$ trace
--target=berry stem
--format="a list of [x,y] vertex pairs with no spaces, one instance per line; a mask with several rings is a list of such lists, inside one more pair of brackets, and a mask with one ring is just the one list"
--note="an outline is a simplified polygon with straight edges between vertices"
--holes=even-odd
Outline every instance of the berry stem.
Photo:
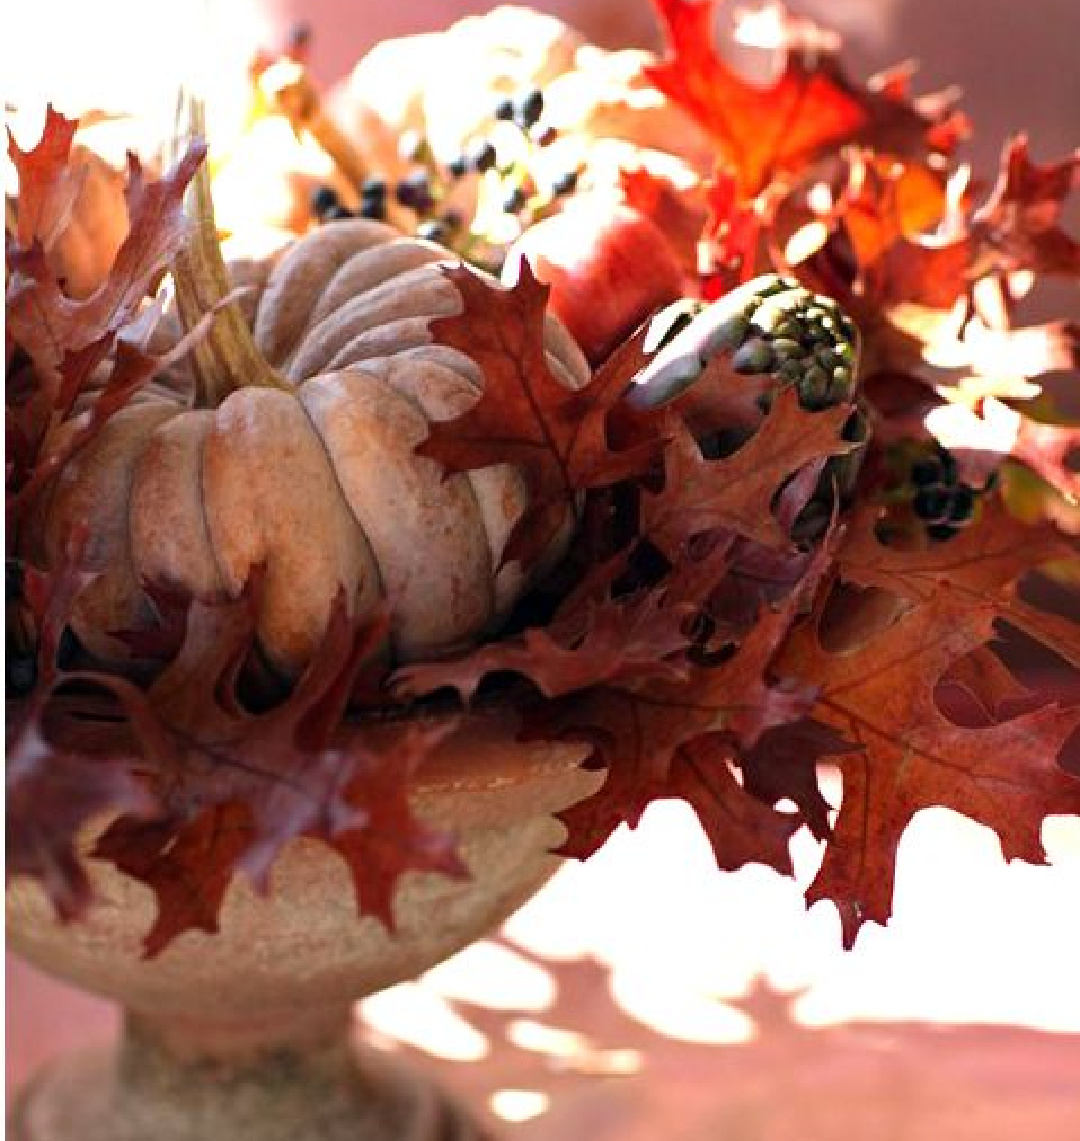
[[[177,255],[172,270],[178,309],[184,328],[191,331],[204,315],[215,308],[218,313],[204,339],[194,348],[195,407],[215,408],[231,393],[243,387],[259,386],[291,391],[291,387],[272,367],[259,350],[235,300],[228,300],[235,292],[221,252],[214,215],[208,167],[205,162],[198,169],[188,190],[187,204],[195,225],[188,245]],[[202,135],[206,132],[202,102],[183,92],[179,110],[177,139],[189,133]]]

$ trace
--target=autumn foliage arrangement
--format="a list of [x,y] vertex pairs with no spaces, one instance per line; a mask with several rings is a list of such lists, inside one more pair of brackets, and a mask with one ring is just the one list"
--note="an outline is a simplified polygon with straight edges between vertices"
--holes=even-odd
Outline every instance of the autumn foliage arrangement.
[[[756,87],[729,70],[712,41],[713,4],[655,0],[669,45],[637,78],[709,143],[709,167],[690,190],[649,162],[619,171],[620,209],[644,218],[684,299],[651,317],[600,255],[577,267],[589,289],[549,287],[571,331],[599,304],[625,326],[583,355],[548,309],[540,221],[508,253],[505,284],[432,243],[366,217],[334,217],[265,258],[238,263],[215,294],[193,270],[216,264],[183,201],[206,196],[198,140],[158,177],[132,157],[122,186],[127,235],[93,291],[73,291],[59,241],[78,220],[77,124],[51,111],[36,147],[9,146],[20,184],[6,233],[8,869],[42,882],[62,916],[75,918],[91,897],[75,844],[90,822],[109,820],[91,852],[153,888],[159,911],[145,949],[154,955],[185,930],[214,931],[225,891],[238,874],[266,887],[276,854],[298,835],[325,841],[349,864],[360,911],[393,926],[395,885],[409,869],[466,875],[452,838],[411,814],[409,784],[439,744],[493,707],[514,709],[521,738],[585,742],[603,785],[563,814],[565,854],[585,858],[659,798],[691,804],[723,870],[758,861],[790,875],[789,840],[805,826],[824,844],[824,860],[806,898],[837,906],[848,946],[864,922],[888,920],[898,840],[919,809],[943,804],[995,830],[1006,857],[1042,861],[1041,826],[1048,814],[1080,814],[1080,778],[1061,763],[1080,711],[1025,687],[1000,649],[1010,629],[1043,646],[1063,673],[1080,667],[1080,630],[1066,615],[1076,595],[1080,433],[1042,389],[1047,372],[1075,382],[1080,331],[1068,321],[1016,326],[1022,292],[1048,277],[1080,284],[1080,244],[1061,227],[1061,210],[1080,179],[1080,157],[1035,164],[1021,136],[1006,143],[996,184],[973,184],[951,156],[968,126],[947,99],[912,97],[903,71],[860,85],[847,77],[825,32],[778,9],[778,78]],[[841,770],[843,801],[831,806],[819,785],[821,764]],[[186,495],[206,531],[199,554],[176,505]]]

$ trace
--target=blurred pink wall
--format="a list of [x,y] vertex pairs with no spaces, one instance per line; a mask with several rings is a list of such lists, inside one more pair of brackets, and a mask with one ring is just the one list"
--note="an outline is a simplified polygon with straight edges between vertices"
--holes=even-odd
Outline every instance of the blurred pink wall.
[[[978,132],[969,152],[978,170],[991,170],[1004,135],[1022,129],[1029,131],[1036,159],[1055,156],[1080,144],[1080,71],[1075,54],[1080,37],[1080,0],[1038,0],[1025,4],[1012,0],[792,0],[791,7],[842,30],[846,36],[845,59],[852,74],[859,78],[908,57],[921,61],[916,90],[924,93],[955,83],[965,89],[965,106],[975,122]],[[343,75],[369,46],[386,37],[442,28],[461,15],[486,11],[493,5],[482,0],[415,0],[400,4],[375,3],[371,0],[266,0],[286,26],[291,19],[306,19],[315,31],[313,67],[327,83]],[[603,46],[658,46],[659,33],[649,0],[543,0],[531,6],[556,14]],[[722,0],[719,20],[729,20],[734,9],[750,0]]]

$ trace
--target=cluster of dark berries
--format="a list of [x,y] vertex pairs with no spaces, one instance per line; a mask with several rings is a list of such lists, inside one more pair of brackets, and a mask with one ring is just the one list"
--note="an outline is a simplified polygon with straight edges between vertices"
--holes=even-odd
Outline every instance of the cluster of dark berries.
[[355,211],[348,209],[341,201],[335,190],[331,186],[323,185],[314,190],[311,201],[312,212],[317,220],[322,223],[345,218],[360,217],[381,221],[386,219],[387,186],[385,180],[377,176],[366,178],[360,188],[360,207]]
[[906,487],[912,512],[924,525],[928,537],[935,542],[946,541],[969,524],[974,517],[979,493],[975,488],[959,479],[957,463],[952,454],[935,441],[921,454],[912,459],[907,475]]
[[[493,132],[494,138],[476,138],[445,164],[439,163],[428,140],[415,131],[404,134],[398,152],[411,168],[391,189],[396,202],[416,216],[416,236],[454,248],[466,256],[473,245],[474,236],[460,212],[447,206],[453,185],[467,178],[495,172],[501,211],[515,216],[527,211],[529,224],[539,218],[555,199],[572,193],[577,186],[580,171],[571,168],[556,175],[545,188],[538,187],[532,171],[534,148],[548,146],[558,133],[543,124],[544,99],[542,91],[534,87],[513,98],[502,98],[493,110],[496,121],[516,126],[517,132]],[[368,178],[360,189],[360,205],[357,211],[348,210],[331,187],[321,186],[312,197],[312,211],[320,223],[356,216],[386,220],[389,189],[383,178]]]
[[494,115],[497,120],[515,123],[522,131],[532,131],[538,127],[544,108],[544,99],[542,91],[533,87],[515,98],[506,97],[499,100],[494,109]]

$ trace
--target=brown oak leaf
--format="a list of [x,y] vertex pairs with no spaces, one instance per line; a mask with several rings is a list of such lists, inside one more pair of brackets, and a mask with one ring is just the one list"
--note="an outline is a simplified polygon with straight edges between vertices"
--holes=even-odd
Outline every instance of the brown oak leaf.
[[725,740],[750,749],[769,727],[800,719],[814,702],[813,683],[804,685],[772,680],[771,662],[794,620],[801,597],[798,592],[775,610],[766,610],[742,643],[717,663],[686,660],[684,679],[622,686],[608,685],[570,696],[535,713],[528,732],[531,737],[585,741],[595,748],[590,764],[607,769],[605,782],[595,794],[560,814],[570,835],[561,852],[583,858],[598,849],[621,822],[634,826],[650,802],[679,794],[672,787],[682,747],[697,740],[723,733]]
[[706,461],[695,439],[684,430],[665,451],[665,480],[663,490],[643,496],[641,532],[673,560],[687,540],[698,534],[721,526],[769,546],[790,545],[790,540],[771,511],[774,497],[789,476],[808,465],[852,450],[853,445],[841,440],[841,432],[852,411],[847,404],[811,414],[800,408],[796,392],[790,388],[779,393],[771,411],[751,438],[729,457]]
[[953,663],[989,641],[993,634],[994,608],[979,604],[946,580],[926,599],[905,611],[892,625],[855,651],[831,654],[822,647],[814,623],[797,629],[778,657],[777,668],[821,687],[812,716],[862,748],[859,752],[836,758],[844,780],[842,805],[819,872],[807,894],[808,901],[831,900],[839,908],[845,945],[850,947],[864,921],[886,922],[890,915],[897,848],[904,831],[917,811],[936,805],[948,807],[995,830],[1005,855],[1038,862],[1044,858],[1040,837],[1041,822],[1047,814],[1080,812],[1080,783],[1056,763],[1063,744],[1080,723],[1080,708],[1064,709],[1051,705],[1006,721],[975,727],[958,725],[943,714],[933,696],[939,681]]
[[679,751],[668,782],[667,795],[679,797],[692,807],[710,844],[718,867],[723,870],[734,871],[749,863],[762,863],[785,875],[795,874],[788,844],[802,822],[796,814],[778,811],[747,791],[737,780],[730,764],[731,750],[723,738],[705,736],[687,743]]
[[850,522],[846,538],[838,553],[841,574],[846,581],[879,588],[912,602],[928,603],[946,586],[968,606],[1018,627],[1075,665],[1080,667],[1080,625],[1064,617],[1040,609],[1023,599],[1017,589],[1023,576],[1043,565],[1076,557],[1070,545],[1053,526],[1045,523],[1028,524],[1010,515],[998,497],[987,498],[979,520],[946,543],[926,543],[916,549],[902,550],[882,544],[875,534],[876,510],[864,507]]
[[[554,375],[547,361],[542,337],[548,288],[537,281],[527,263],[523,261],[518,282],[509,290],[487,282],[463,265],[444,270],[462,297],[463,313],[431,321],[431,333],[435,341],[464,351],[484,372],[484,391],[476,403],[459,418],[432,424],[429,436],[416,450],[444,465],[449,472],[509,463],[522,471],[530,491],[530,506],[513,530],[503,555],[504,560],[529,561],[541,552],[563,523],[566,509],[580,491],[614,484],[647,470],[662,444],[659,430],[646,431],[622,448],[614,448],[609,421],[613,413],[626,420],[622,397],[628,383],[625,358],[612,367],[601,369],[585,387],[575,392]],[[639,425],[650,418],[637,417]]]
[[439,744],[447,729],[417,731],[403,739],[385,743],[371,731],[342,721],[356,675],[385,641],[387,616],[358,629],[348,620],[342,596],[336,600],[320,650],[286,697],[263,712],[250,713],[241,697],[242,680],[253,646],[258,583],[237,601],[191,604],[180,650],[145,693],[123,679],[84,671],[69,677],[116,694],[127,716],[140,759],[137,766],[154,798],[158,813],[153,820],[119,818],[101,837],[95,853],[149,884],[158,896],[159,912],[144,949],[153,956],[186,929],[215,930],[221,899],[234,874],[240,870],[265,890],[274,860],[288,842],[299,835],[321,839],[345,857],[356,887],[358,907],[393,927],[392,901],[399,877],[410,869],[466,874],[450,836],[419,821],[408,808],[407,790],[418,765]]

